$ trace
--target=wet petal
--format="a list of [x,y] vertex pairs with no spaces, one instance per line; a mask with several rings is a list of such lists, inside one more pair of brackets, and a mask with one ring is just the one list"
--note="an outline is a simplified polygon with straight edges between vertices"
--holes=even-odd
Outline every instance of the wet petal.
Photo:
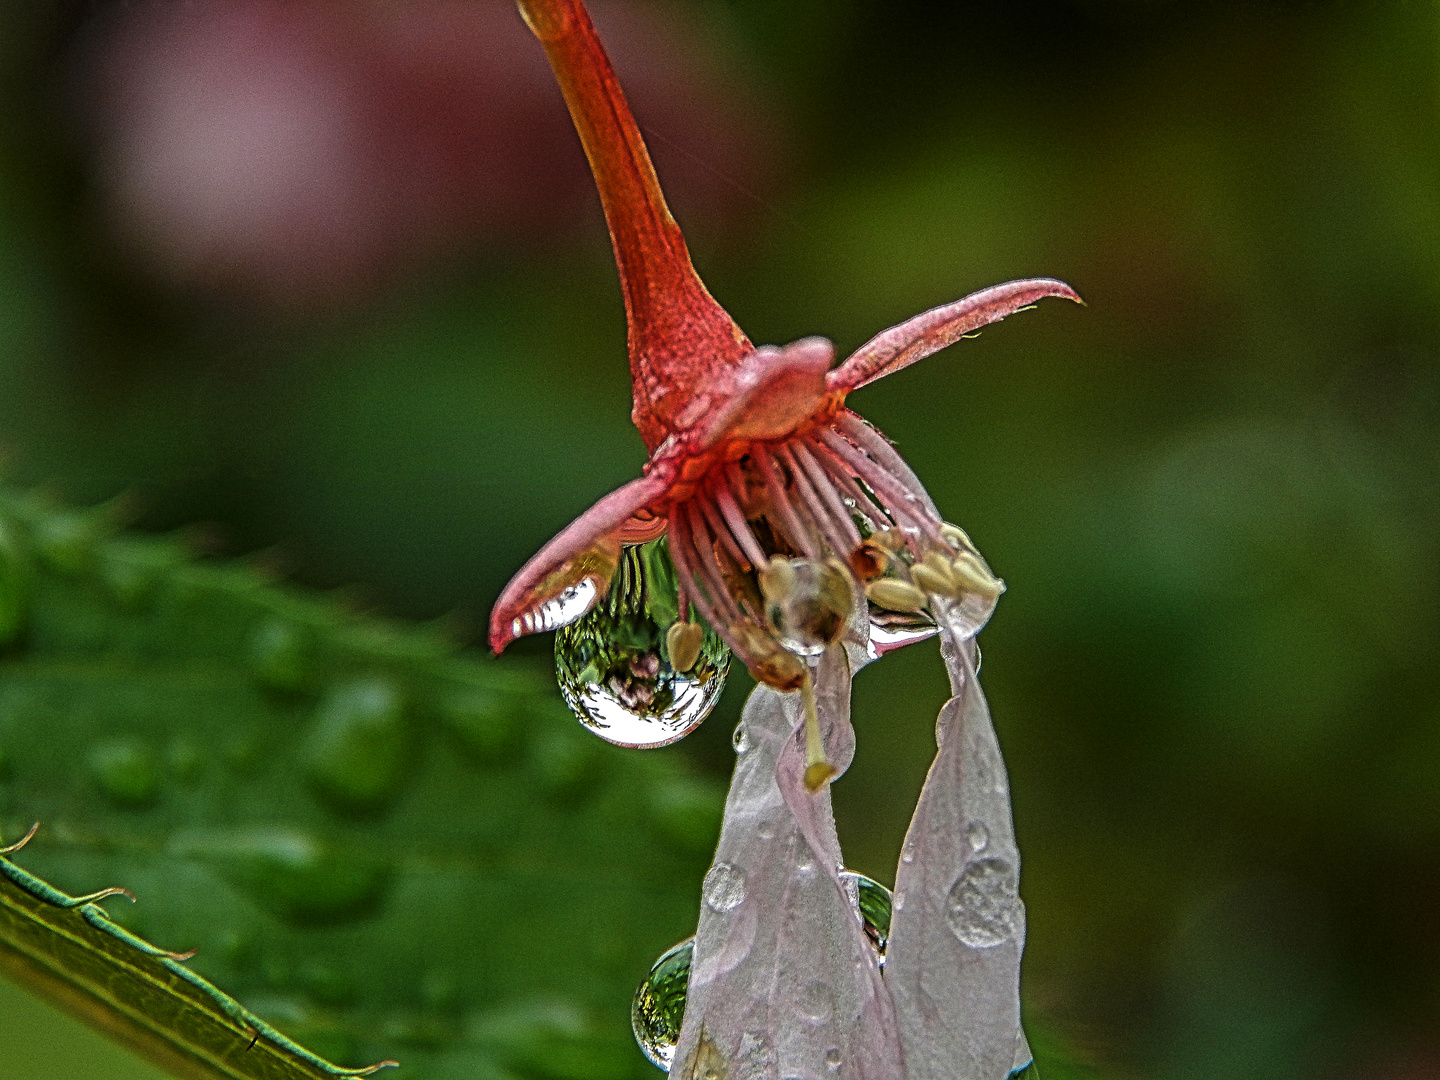
[[490,624],[490,646],[497,654],[518,636],[551,630],[580,618],[604,594],[620,554],[621,530],[634,514],[664,494],[671,484],[670,471],[658,469],[609,493],[544,546],[510,581],[492,609]]
[[1065,283],[1052,279],[1028,279],[1001,284],[971,294],[957,301],[927,311],[881,333],[860,348],[826,379],[830,389],[849,392],[909,365],[955,342],[966,334],[999,320],[1044,297],[1061,297],[1081,302],[1077,293]]
[[1011,814],[1008,781],[985,699],[975,676],[975,643],[957,637],[942,614],[942,648],[955,692],[940,714],[936,733],[941,747],[928,775],[905,842],[898,872],[885,978],[898,1014],[909,1080],[1004,1080],[1016,1061],[1019,1024],[1019,972],[1025,932],[1024,909],[1018,895],[1019,860]]
[[[778,1080],[783,1077],[832,1075],[837,1063],[844,1076],[877,1080],[904,1080],[893,1008],[861,924],[839,881],[840,857],[827,787],[812,795],[804,789],[803,712],[799,693],[782,694],[760,685],[746,704],[738,759],[715,863],[706,879],[684,1022],[672,1075],[683,1080],[698,1080],[711,1067],[720,1076]],[[854,753],[854,735],[849,723],[850,672],[842,650],[834,648],[822,660],[815,693],[828,757],[843,771]]]

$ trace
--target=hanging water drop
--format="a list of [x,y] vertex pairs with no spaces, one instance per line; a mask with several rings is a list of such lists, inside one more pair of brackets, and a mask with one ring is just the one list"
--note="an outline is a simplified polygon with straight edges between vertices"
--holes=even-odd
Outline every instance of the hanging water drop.
[[[723,689],[730,656],[722,641],[705,627],[697,655],[692,647],[694,632],[673,633],[676,627],[701,625],[681,622],[674,572],[660,542],[625,549],[606,597],[581,619],[557,631],[555,646],[557,676],[563,697],[583,726],[607,741],[627,747],[658,747],[674,742],[693,730],[711,712]],[[686,647],[679,671],[671,661],[671,648],[682,641]]]
[[691,937],[671,948],[658,959],[638,988],[632,1002],[631,1021],[636,1041],[648,1060],[666,1072],[670,1069],[682,1026],[694,943]]

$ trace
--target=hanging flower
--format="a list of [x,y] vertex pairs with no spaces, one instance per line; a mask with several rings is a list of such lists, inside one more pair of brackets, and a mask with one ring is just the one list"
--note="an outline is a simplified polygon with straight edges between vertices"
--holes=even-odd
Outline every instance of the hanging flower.
[[[625,295],[637,425],[651,454],[642,476],[604,498],[543,548],[508,585],[491,613],[491,646],[498,652],[517,636],[571,625],[597,607],[621,567],[616,594],[596,614],[628,629],[628,651],[585,639],[576,655],[625,700],[656,697],[653,633],[632,620],[666,612],[665,655],[677,673],[712,658],[692,605],[759,680],[736,734],[737,763],[695,938],[663,956],[637,998],[637,1033],[651,1058],[683,1080],[774,1080],[842,1076],[864,1080],[1001,1080],[1031,1060],[1020,1026],[1018,982],[1025,921],[1005,769],[978,680],[975,638],[1004,588],[962,530],[943,521],[922,485],[885,438],[844,405],[847,394],[1045,296],[1080,298],[1064,283],[1042,278],[995,286],[882,332],[839,366],[824,338],[756,349],[700,283],[658,187],[646,151],[581,0],[520,0],[521,12],[548,52],[600,188]],[[848,767],[855,748],[848,707],[853,671],[888,649],[938,631],[954,694],[936,724],[939,747],[907,835],[886,926],[862,902],[855,875],[844,870],[826,785]],[[676,591],[648,605],[635,571],[655,550],[624,551],[666,536]],[[685,994],[676,1032],[676,993]]]
[[[916,477],[884,437],[843,404],[850,393],[1048,295],[1080,300],[1070,286],[1047,278],[995,286],[917,316],[876,336],[836,368],[833,344],[815,336],[781,347],[753,345],[696,276],[678,226],[669,214],[642,139],[581,0],[520,0],[520,10],[549,55],[594,172],[612,237],[626,308],[636,424],[651,454],[640,478],[607,495],[546,545],[510,582],[491,611],[490,644],[498,654],[517,636],[559,628],[585,615],[606,593],[624,547],[667,535],[680,593],[666,648],[677,670],[699,655],[703,631],[690,618],[692,604],[762,684],[812,700],[810,661],[843,637],[872,639],[876,653],[933,629],[939,604],[952,613],[962,638],[981,628],[1004,587],[962,531],[944,522]],[[812,791],[835,775],[821,744],[813,703],[808,705],[805,783]]]

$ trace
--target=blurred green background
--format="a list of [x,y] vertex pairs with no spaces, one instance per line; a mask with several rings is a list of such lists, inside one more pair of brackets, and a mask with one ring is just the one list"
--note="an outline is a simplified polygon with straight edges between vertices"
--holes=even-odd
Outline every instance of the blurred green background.
[[[967,528],[1010,588],[983,637],[984,677],[1011,770],[1028,908],[1025,1005],[1111,1075],[1165,1078],[1440,1077],[1440,128],[1440,14],[1432,2],[1170,4],[1161,0],[1052,0],[1019,6],[910,0],[676,0],[596,7],[705,280],[757,343],[825,333],[845,352],[909,315],[995,281],[1045,274],[1072,282],[1089,308],[1049,303],[859,394],[850,402],[896,441],[948,517]],[[202,525],[221,550],[278,549],[298,581],[353,588],[384,612],[426,618],[458,610],[479,626],[498,590],[527,556],[600,494],[637,474],[644,450],[630,423],[621,305],[598,206],[538,55],[506,3],[216,3],[211,24],[186,23],[190,5],[48,2],[0,13],[0,434],[12,477],[85,502],[131,493],[142,529]],[[850,866],[888,882],[928,759],[945,680],[932,643],[891,655],[856,681],[857,759],[834,795]],[[0,1059],[23,1078],[147,1075],[8,987],[0,987]],[[748,686],[739,673],[714,718],[671,752],[727,776],[730,732]]]

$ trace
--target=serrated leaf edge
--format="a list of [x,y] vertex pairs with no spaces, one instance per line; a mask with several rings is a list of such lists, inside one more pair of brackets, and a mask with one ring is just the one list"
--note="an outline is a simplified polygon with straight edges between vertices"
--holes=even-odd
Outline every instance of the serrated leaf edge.
[[[109,889],[80,897],[69,896],[4,857],[22,847],[36,832],[34,827],[21,842],[0,850],[0,876],[31,898],[58,909],[73,911],[90,927],[105,934],[184,981],[217,1008],[224,1017],[237,1025],[237,1038],[249,1038],[251,1048],[264,1039],[272,1051],[291,1056],[331,1077],[367,1077],[386,1067],[398,1066],[399,1062],[388,1060],[361,1068],[344,1068],[325,1060],[282,1034],[204,978],[183,966],[177,957],[182,955],[160,949],[110,920],[107,912],[92,901],[101,897],[129,893],[120,889]],[[45,926],[49,931],[66,936],[77,946],[86,947],[83,937],[44,919],[11,898],[0,887],[0,905]],[[83,990],[115,1011],[128,1015],[132,1012],[93,985],[86,985]],[[24,954],[31,962],[50,967],[41,957],[35,956],[16,943],[0,938],[0,943]],[[143,964],[131,964],[131,974],[155,983],[154,975],[144,970]],[[229,1071],[220,1061],[210,1060],[210,1065]],[[110,957],[119,964],[119,957]]]

